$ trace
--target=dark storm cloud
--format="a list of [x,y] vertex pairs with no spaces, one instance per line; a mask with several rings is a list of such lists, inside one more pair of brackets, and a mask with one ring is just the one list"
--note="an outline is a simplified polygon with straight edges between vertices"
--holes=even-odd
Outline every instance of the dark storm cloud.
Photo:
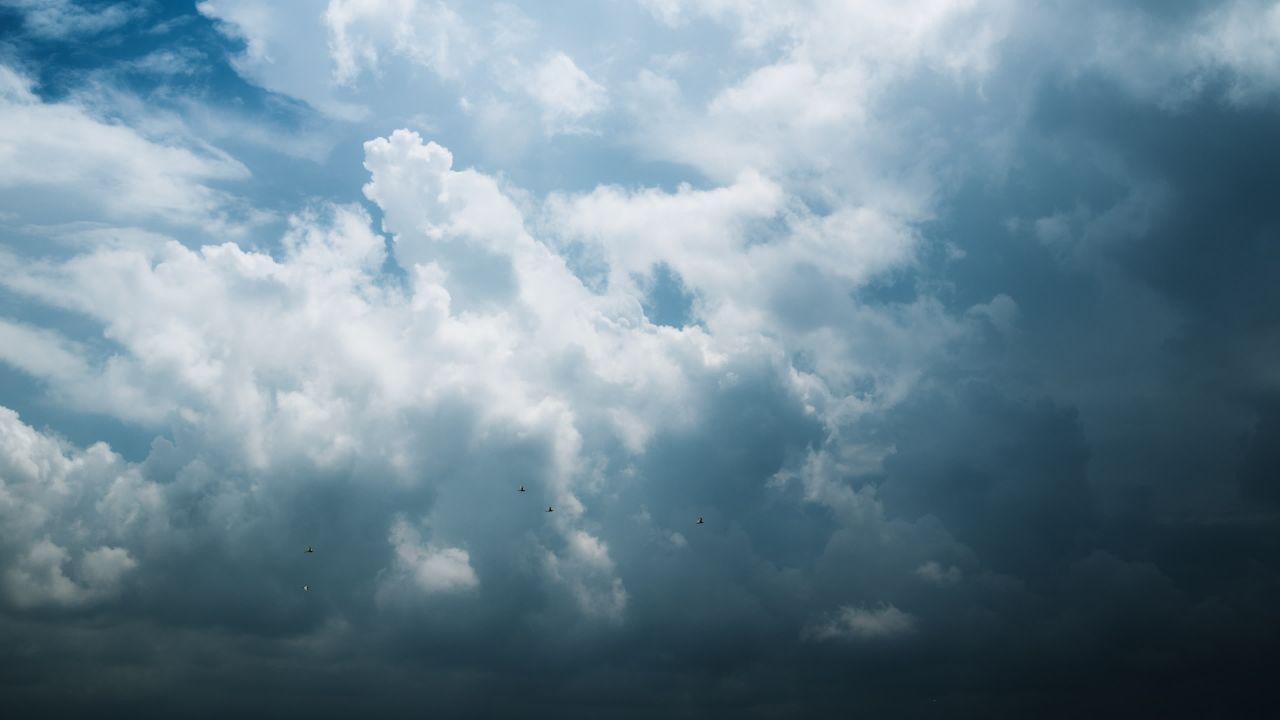
[[886,463],[881,493],[889,515],[914,518],[931,513],[991,570],[1031,579],[1077,554],[1086,542],[1093,515],[1092,497],[1088,483],[1088,452],[1075,412],[1046,401],[1020,403],[1000,396],[999,390],[963,379],[944,392],[923,393],[896,412],[887,429],[897,451]]
[[[1093,696],[1134,702],[1144,686],[1151,692],[1166,678],[1190,704],[1163,711],[1191,715],[1228,707],[1255,712],[1264,705],[1268,650],[1276,641],[1274,616],[1257,603],[1276,582],[1276,535],[1280,521],[1268,501],[1276,476],[1269,440],[1273,434],[1280,236],[1271,189],[1279,185],[1275,130],[1280,116],[1272,105],[1234,106],[1213,86],[1188,105],[1169,111],[1135,99],[1100,77],[1045,79],[1014,171],[996,188],[962,188],[939,236],[957,244],[968,253],[949,273],[957,294],[986,297],[1005,291],[1019,304],[1017,334],[975,356],[961,350],[938,376],[954,391],[942,396],[920,393],[898,411],[910,433],[886,464],[882,492],[888,512],[933,513],[993,570],[1017,577],[1038,595],[1037,621],[1023,628],[1041,641],[1027,659],[1054,663],[1039,669],[1095,689]],[[1065,235],[1053,237],[1033,221],[1077,213]],[[1154,189],[1148,207],[1133,213],[1134,198]],[[1117,688],[1105,678],[1122,672],[1133,684]]]
[[[1095,251],[1113,261],[1135,285],[1151,289],[1172,309],[1178,323],[1146,371],[1161,390],[1152,405],[1164,406],[1153,426],[1168,433],[1148,454],[1157,465],[1162,457],[1183,455],[1176,467],[1156,467],[1172,476],[1195,473],[1186,485],[1216,489],[1227,497],[1222,512],[1251,515],[1249,493],[1265,482],[1256,471],[1245,471],[1246,497],[1237,497],[1230,484],[1236,464],[1246,461],[1240,456],[1242,440],[1264,436],[1278,390],[1275,369],[1280,352],[1280,329],[1276,314],[1280,301],[1280,218],[1275,209],[1273,188],[1280,182],[1277,121],[1280,117],[1273,105],[1235,107],[1224,102],[1214,87],[1200,101],[1175,113],[1162,113],[1116,96],[1104,83],[1083,83],[1074,94],[1046,92],[1041,124],[1052,136],[1085,138],[1120,160],[1135,183],[1158,182],[1166,195],[1144,232]],[[1254,442],[1252,458],[1264,454]]]

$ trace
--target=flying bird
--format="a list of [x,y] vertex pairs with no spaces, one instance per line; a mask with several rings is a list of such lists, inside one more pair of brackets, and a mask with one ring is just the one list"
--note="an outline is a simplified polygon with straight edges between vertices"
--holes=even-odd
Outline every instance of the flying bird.
[[314,551],[313,547],[309,545],[304,552],[308,554],[310,554],[314,553]]
[[310,590],[309,585],[305,585],[301,587],[304,591],[305,592]]
[[545,511],[549,513],[554,511],[553,507],[552,506],[548,506],[547,510]]
[[696,524],[700,525],[705,523],[702,516],[699,516],[699,517],[696,523]]
[[527,491],[523,485],[520,485],[517,492],[524,493]]

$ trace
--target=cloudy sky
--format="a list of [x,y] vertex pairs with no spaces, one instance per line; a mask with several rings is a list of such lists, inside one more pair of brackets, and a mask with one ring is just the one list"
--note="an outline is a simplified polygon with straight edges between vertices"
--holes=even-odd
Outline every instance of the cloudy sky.
[[418,0],[201,1],[0,0],[0,701],[24,716],[149,716],[718,717],[1269,717],[1280,635],[1280,3],[1266,2],[612,0],[489,4]]

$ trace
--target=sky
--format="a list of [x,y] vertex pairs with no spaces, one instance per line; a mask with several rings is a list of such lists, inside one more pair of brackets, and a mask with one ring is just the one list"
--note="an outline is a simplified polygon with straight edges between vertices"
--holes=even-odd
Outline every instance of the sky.
[[1259,1],[769,0],[614,0],[487,4],[435,0],[0,1],[0,703],[26,717],[473,717],[640,718],[1275,717],[1280,622],[1280,3]]

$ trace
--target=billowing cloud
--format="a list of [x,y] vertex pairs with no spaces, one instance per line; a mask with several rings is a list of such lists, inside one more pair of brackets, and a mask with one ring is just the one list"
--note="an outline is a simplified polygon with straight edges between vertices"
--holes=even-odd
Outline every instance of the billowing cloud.
[[853,704],[873,717],[1131,714],[1234,716],[1268,694],[1280,549],[1276,547],[1277,263],[1275,3],[1014,3],[1001,0],[914,0],[902,3],[658,2],[494,7],[413,1],[258,4],[209,0],[190,10],[72,2],[7,4],[16,32],[1,73],[0,243],[0,648],[0,666],[20,669],[2,691],[22,715],[93,711],[132,716],[199,705],[211,714],[407,715],[427,692],[441,716],[618,715],[840,716]]
[[12,410],[0,407],[0,514],[4,527],[0,534],[0,581],[6,601],[19,609],[47,607],[74,608],[113,599],[120,593],[122,583],[139,565],[126,547],[104,544],[127,542],[143,530],[137,514],[161,512],[161,501],[156,487],[140,479],[136,470],[101,444],[82,451],[26,426]]

